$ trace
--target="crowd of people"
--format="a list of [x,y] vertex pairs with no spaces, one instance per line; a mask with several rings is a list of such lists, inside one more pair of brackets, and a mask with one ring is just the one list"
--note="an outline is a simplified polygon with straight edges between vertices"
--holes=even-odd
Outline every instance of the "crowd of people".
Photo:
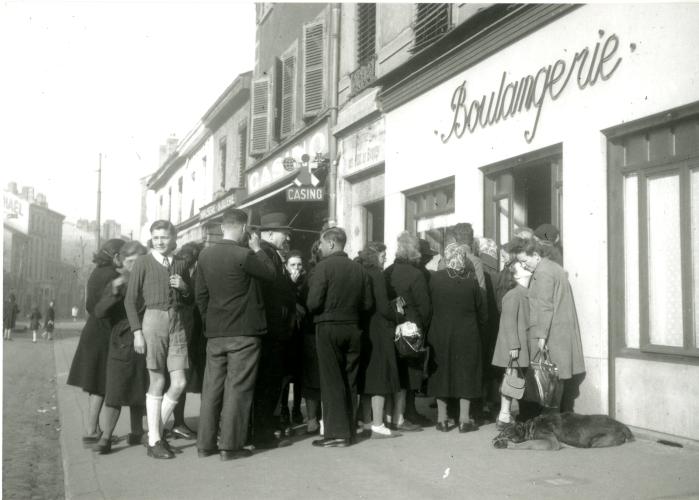
[[[386,244],[372,241],[353,259],[345,253],[346,235],[341,227],[324,228],[307,258],[291,247],[293,230],[282,212],[263,215],[259,226],[249,226],[246,212],[230,207],[221,220],[222,239],[206,246],[190,242],[176,251],[176,227],[162,219],[152,224],[148,249],[136,241],[108,240],[94,257],[96,267],[88,282],[86,309],[89,313],[67,381],[89,393],[88,417],[82,443],[100,453],[109,453],[121,407],[130,407],[129,445],[144,444],[150,458],[171,459],[182,450],[170,444],[170,438],[195,439],[200,458],[218,454],[223,461],[251,456],[252,450],[291,446],[294,425],[306,424],[304,433],[321,435],[311,443],[317,447],[347,447],[361,438],[393,438],[435,424],[416,410],[415,394],[433,398],[437,409],[436,430],[446,432],[457,426],[460,433],[474,432],[488,419],[500,429],[514,422],[512,400],[498,393],[500,378],[515,362],[524,370],[539,351],[546,349],[559,368],[560,389],[550,411],[567,410],[575,396],[575,385],[569,382],[584,371],[579,327],[556,228],[547,223],[534,232],[524,227],[500,250],[508,257],[502,270],[494,241],[475,237],[470,223],[462,223],[450,228],[451,241],[440,255],[428,243],[405,231],[398,235],[394,262],[386,266]],[[184,410],[187,392],[202,393],[197,432],[185,425]],[[408,355],[395,347],[404,331],[421,338],[420,348]],[[521,399],[518,412],[521,418],[532,417],[543,408]]]

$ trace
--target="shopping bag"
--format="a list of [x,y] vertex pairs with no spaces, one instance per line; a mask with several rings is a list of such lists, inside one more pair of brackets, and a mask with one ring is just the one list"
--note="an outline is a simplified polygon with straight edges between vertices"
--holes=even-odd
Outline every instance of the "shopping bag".
[[424,351],[424,335],[416,324],[409,321],[407,321],[396,326],[394,341],[398,355],[403,358],[416,358],[421,356]]
[[523,397],[525,389],[525,379],[522,373],[521,367],[519,365],[518,361],[511,359],[510,360],[501,385],[500,392],[504,396],[519,400]]
[[558,386],[558,369],[555,363],[551,360],[549,350],[545,348],[543,350],[539,350],[531,362],[525,378],[525,385],[526,389],[525,396],[527,400],[534,401],[545,407],[555,407],[557,400],[556,393]]

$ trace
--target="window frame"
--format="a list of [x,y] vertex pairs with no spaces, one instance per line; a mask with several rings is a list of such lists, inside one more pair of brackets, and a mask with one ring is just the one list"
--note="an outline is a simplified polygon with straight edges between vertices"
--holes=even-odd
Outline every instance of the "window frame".
[[[602,131],[607,138],[608,187],[608,205],[609,333],[610,359],[616,357],[685,364],[699,365],[699,347],[694,330],[694,315],[693,278],[692,274],[691,193],[691,175],[693,171],[699,172],[699,150],[680,155],[667,156],[652,160],[647,159],[630,165],[619,165],[621,154],[625,155],[623,143],[633,136],[646,136],[647,142],[651,134],[666,128],[671,130],[687,121],[699,119],[699,101],[686,106],[647,117]],[[651,344],[649,316],[648,223],[648,180],[673,173],[679,173],[679,217],[681,271],[683,347]],[[626,343],[626,298],[625,203],[624,182],[628,176],[637,176],[638,214],[638,247],[639,347],[629,347]]]

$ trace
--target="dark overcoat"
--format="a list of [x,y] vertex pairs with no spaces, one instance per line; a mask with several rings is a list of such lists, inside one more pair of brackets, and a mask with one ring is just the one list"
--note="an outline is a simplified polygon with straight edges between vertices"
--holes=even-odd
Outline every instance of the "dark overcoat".
[[550,352],[552,361],[557,365],[560,379],[569,379],[573,375],[585,372],[584,360],[579,325],[571,287],[566,272],[561,266],[547,258],[543,258],[539,263],[530,281],[528,294],[530,309],[530,335],[532,339],[547,338],[547,346]]
[[109,347],[111,328],[108,320],[103,318],[97,318],[94,313],[95,306],[102,297],[105,287],[119,275],[112,265],[96,267],[89,277],[87,285],[86,308],[88,315],[86,323],[81,333],[80,339],[70,369],[67,384],[79,387],[91,394],[104,395],[106,386],[106,369]]
[[427,339],[431,349],[432,360],[430,364],[432,368],[427,386],[429,395],[441,398],[476,398],[481,396],[482,388],[482,372],[481,331],[487,319],[487,306],[483,300],[483,294],[476,280],[469,277],[451,277],[447,269],[435,272],[430,281],[430,291],[433,303],[433,315]]

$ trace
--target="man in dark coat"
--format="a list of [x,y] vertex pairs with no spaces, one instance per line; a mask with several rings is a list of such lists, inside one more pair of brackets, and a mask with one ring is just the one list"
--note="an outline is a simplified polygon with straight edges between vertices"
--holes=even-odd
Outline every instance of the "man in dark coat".
[[321,397],[323,408],[324,438],[312,442],[315,447],[344,447],[353,443],[355,436],[355,417],[357,389],[357,378],[360,356],[361,332],[359,325],[360,315],[365,311],[369,311],[373,305],[371,284],[361,265],[349,259],[344,250],[346,235],[343,229],[337,227],[326,230],[321,236],[320,248],[324,258],[316,266],[310,281],[307,303],[309,310],[314,316],[321,387]]
[[272,213],[262,216],[259,229],[261,240],[261,248],[273,265],[275,274],[272,280],[261,283],[261,287],[266,316],[268,334],[263,338],[258,379],[255,391],[253,417],[253,444],[258,448],[273,448],[291,445],[291,441],[283,437],[277,438],[275,433],[280,427],[279,419],[273,416],[281,394],[284,371],[284,353],[291,338],[294,322],[296,306],[295,293],[288,278],[281,253],[288,249],[291,229],[288,225],[286,215],[282,213]]
[[[240,209],[230,209],[224,213],[221,228],[224,236],[221,241],[202,251],[198,261],[196,287],[196,301],[202,315],[206,318],[207,355],[202,391],[197,447],[199,456],[204,457],[219,452],[222,460],[248,457],[252,453],[243,447],[246,443],[251,409],[263,336],[268,332],[259,285],[256,279],[272,281],[276,275],[272,263],[261,249],[258,235],[251,236],[248,249],[241,245],[246,230],[247,214]],[[215,444],[220,423],[220,447]]]

